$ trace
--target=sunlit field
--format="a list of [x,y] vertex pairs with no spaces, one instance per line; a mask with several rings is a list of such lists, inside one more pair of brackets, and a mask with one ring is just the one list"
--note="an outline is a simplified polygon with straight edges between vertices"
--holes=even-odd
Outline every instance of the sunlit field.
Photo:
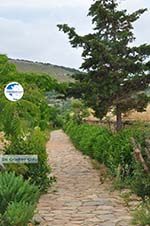
[[133,111],[128,113],[125,117],[125,119],[133,120],[140,121],[150,121],[150,105],[149,105],[146,110],[146,111],[141,113],[139,112]]

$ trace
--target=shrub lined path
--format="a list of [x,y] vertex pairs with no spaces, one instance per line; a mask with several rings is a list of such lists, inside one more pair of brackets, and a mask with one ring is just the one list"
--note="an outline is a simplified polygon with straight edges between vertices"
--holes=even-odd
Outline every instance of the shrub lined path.
[[49,162],[53,170],[53,174],[57,179],[55,190],[50,189],[48,193],[42,196],[38,206],[39,214],[43,221],[41,224],[43,226],[129,226],[131,217],[127,209],[123,204],[123,200],[119,197],[119,193],[115,192],[110,192],[110,187],[107,183],[101,184],[98,170],[93,169],[91,162],[88,158],[84,156],[78,151],[74,147],[67,136],[63,131],[59,130],[51,132],[51,138],[47,145],[47,150],[49,158]]

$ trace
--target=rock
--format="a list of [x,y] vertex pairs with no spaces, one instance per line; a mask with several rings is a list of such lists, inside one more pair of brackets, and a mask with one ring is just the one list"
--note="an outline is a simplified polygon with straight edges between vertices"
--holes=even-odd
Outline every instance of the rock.
[[36,214],[33,218],[33,220],[31,220],[35,223],[33,224],[41,224],[43,221],[42,217],[39,216],[41,215]]

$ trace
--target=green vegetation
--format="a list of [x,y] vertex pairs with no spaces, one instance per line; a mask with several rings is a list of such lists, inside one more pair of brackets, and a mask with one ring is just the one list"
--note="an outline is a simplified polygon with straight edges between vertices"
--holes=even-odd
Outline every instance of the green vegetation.
[[133,215],[134,217],[133,224],[135,225],[146,226],[150,225],[150,199],[148,199],[137,208]]
[[[46,75],[31,74],[19,73],[16,70],[15,66],[9,63],[7,57],[2,55],[0,58],[0,69],[1,74],[0,79],[1,84],[0,103],[0,124],[1,130],[5,131],[6,136],[11,142],[10,146],[5,150],[5,154],[37,154],[39,159],[38,164],[25,166],[17,165],[9,166],[7,167],[10,172],[11,169],[15,170],[16,174],[20,172],[24,172],[23,174],[25,179],[30,178],[30,180],[35,182],[39,187],[41,191],[45,191],[51,182],[51,181],[48,177],[50,170],[47,164],[47,157],[45,148],[46,138],[46,130],[50,129],[51,109],[48,105],[45,96],[46,92],[55,89],[59,89],[59,86],[55,80]],[[3,90],[5,85],[11,81],[16,81],[21,83],[25,90],[24,96],[21,101],[15,102],[11,102],[7,100],[4,96]]]
[[0,201],[1,199],[0,206],[0,215],[1,213],[0,220],[0,225],[3,226],[15,226],[19,225],[26,226],[28,222],[32,219],[34,212],[35,207],[39,197],[39,191],[37,187],[33,185],[31,185],[28,181],[24,181],[22,177],[20,176],[16,177],[15,173],[9,173],[5,172],[7,173],[0,173]]
[[[77,34],[75,28],[70,27],[66,24],[58,25],[59,30],[67,34],[71,45],[74,48],[82,47],[83,51],[82,56],[84,61],[80,68],[85,72],[80,72],[74,75],[76,83],[70,83],[67,92],[67,97],[81,98],[87,106],[95,110],[96,116],[102,119],[109,111],[113,112],[116,117],[116,129],[119,133],[112,133],[107,128],[103,128],[99,126],[91,126],[84,123],[80,116],[80,121],[75,117],[69,120],[69,115],[67,111],[61,117],[64,128],[78,149],[107,166],[111,174],[116,177],[116,183],[117,187],[129,187],[134,192],[145,200],[147,197],[150,198],[150,154],[149,150],[150,130],[148,122],[145,127],[140,125],[132,126],[123,129],[122,114],[127,112],[133,109],[142,112],[145,110],[150,100],[149,96],[150,78],[150,44],[143,44],[139,46],[133,46],[135,38],[133,31],[133,25],[148,9],[140,9],[132,13],[128,13],[127,10],[120,10],[116,0],[96,0],[90,7],[88,16],[92,17],[93,28],[94,32],[83,36]],[[150,225],[150,207],[148,201],[135,213],[135,225]],[[76,112],[73,113],[76,117]]]
[[[27,226],[33,215],[40,193],[46,191],[54,179],[49,177],[51,170],[47,162],[47,155],[45,146],[48,136],[48,132],[55,127],[62,127],[70,137],[77,148],[84,154],[89,156],[97,163],[103,164],[107,167],[110,174],[114,178],[116,188],[129,188],[136,194],[142,198],[143,202],[136,211],[134,215],[134,224],[145,226],[150,224],[150,146],[150,127],[148,123],[140,125],[139,123],[123,128],[122,123],[122,114],[132,109],[143,111],[149,102],[150,64],[149,58],[150,54],[150,45],[146,44],[135,46],[131,45],[135,38],[133,32],[133,22],[134,24],[147,9],[141,9],[129,15],[126,10],[118,10],[118,5],[115,0],[96,0],[89,9],[89,16],[91,16],[94,27],[94,33],[83,36],[78,35],[75,30],[67,25],[58,25],[59,29],[68,34],[70,42],[73,47],[82,47],[83,51],[82,56],[84,60],[81,68],[85,72],[79,72],[73,69],[47,64],[18,60],[10,60],[4,55],[0,55],[0,131],[5,132],[5,138],[9,141],[9,145],[5,146],[4,154],[38,155],[38,164],[12,164],[6,165],[6,172],[0,174],[0,225],[5,226]],[[91,114],[89,107],[101,120],[108,112],[113,111],[116,118],[116,130],[111,131],[105,126],[87,124],[85,118]],[[12,81],[17,81],[24,87],[25,93],[22,99],[16,102],[11,102],[6,99],[3,91],[5,86]],[[57,80],[65,82],[59,84]],[[75,73],[74,77],[76,82],[71,77]]]
[[71,84],[68,94],[77,97],[82,97],[86,102],[88,106],[93,108],[96,112],[97,116],[101,118],[107,114],[112,108],[117,118],[116,129],[119,130],[122,128],[122,113],[127,112],[132,109],[135,109],[143,112],[148,103],[149,99],[144,91],[149,87],[150,79],[150,63],[149,59],[150,53],[150,45],[146,44],[143,44],[139,46],[131,46],[135,39],[133,31],[133,25],[147,9],[141,9],[130,14],[125,10],[119,10],[117,0],[97,0],[91,5],[88,15],[92,17],[92,21],[94,28],[94,33],[81,36],[76,33],[75,28],[70,27],[66,24],[62,25],[58,25],[59,29],[65,33],[67,33],[72,47],[82,47],[83,51],[82,56],[84,61],[81,67],[86,73],[79,73],[75,75],[76,83]]
[[45,144],[47,140],[45,134],[38,127],[33,130],[33,131],[29,133],[24,137],[20,137],[16,139],[13,140],[10,145],[6,148],[5,153],[5,154],[32,155],[38,155],[38,163],[36,164],[18,165],[12,164],[14,165],[8,165],[6,170],[10,171],[12,170],[16,172],[17,175],[21,173],[25,179],[29,179],[31,181],[30,182],[34,183],[38,186],[41,191],[45,191],[49,186],[52,181],[48,177],[49,172],[50,174],[50,169],[47,163],[47,155],[45,149]]
[[[111,174],[118,179],[121,183],[130,188],[138,195],[144,199],[145,197],[150,196],[150,179],[149,174],[147,174],[135,159],[134,156],[134,148],[131,141],[131,137],[134,137],[139,144],[141,144],[143,156],[147,157],[144,152],[146,144],[146,140],[150,133],[150,128],[142,128],[137,126],[125,129],[118,133],[113,134],[106,128],[101,127],[92,125],[82,124],[78,124],[71,120],[65,127],[65,131],[71,138],[76,147],[80,150],[85,154],[90,156],[94,159],[98,160],[100,163],[105,164],[108,168]],[[146,163],[150,168],[150,162],[145,158]]]
[[[4,154],[17,155],[38,155],[38,163],[34,164],[9,164],[5,165],[5,169],[6,173],[0,173],[0,198],[1,202],[0,207],[0,225],[5,226],[12,226],[16,225],[26,226],[32,218],[39,197],[39,193],[45,192],[52,182],[52,178],[49,177],[51,170],[47,162],[46,144],[48,137],[48,132],[51,128],[53,116],[53,108],[49,107],[47,100],[46,93],[53,90],[59,91],[64,89],[64,85],[59,85],[56,80],[47,75],[43,75],[32,73],[21,73],[17,71],[15,65],[9,63],[8,58],[4,55],[0,55],[0,128],[5,134],[6,139],[9,140],[9,145],[6,146],[3,152]],[[24,88],[25,92],[23,98],[19,101],[15,102],[11,102],[6,99],[4,95],[4,88],[10,81],[18,81]]]

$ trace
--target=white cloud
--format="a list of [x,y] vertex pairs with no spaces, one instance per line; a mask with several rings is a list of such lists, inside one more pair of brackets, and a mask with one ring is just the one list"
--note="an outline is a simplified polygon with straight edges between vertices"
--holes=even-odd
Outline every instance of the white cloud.
[[63,65],[74,67],[78,67],[80,64],[80,60],[79,53],[80,51],[72,49],[68,42],[67,38],[60,33],[57,28],[53,23],[45,21],[36,21],[31,24],[16,20],[11,21],[7,19],[0,18],[0,34],[1,32],[0,41],[1,45],[0,46],[0,53],[8,54],[9,57],[27,59],[36,61],[49,62],[54,64]]
[[[81,64],[81,50],[73,49],[69,44],[67,36],[57,30],[56,24],[61,23],[66,23],[77,28],[77,31],[83,34],[87,34],[91,29],[91,18],[86,17],[90,4],[94,1],[90,0],[20,0],[0,0],[0,14],[2,15],[0,18],[0,53],[6,53],[9,57],[29,59],[37,61],[49,62],[60,65],[75,67],[79,67]],[[137,37],[137,43],[150,42],[150,32],[149,27],[150,15],[149,12],[142,16],[140,20],[135,25],[135,33]],[[150,7],[150,1],[144,0],[123,0],[120,7],[129,9],[130,12],[140,8]]]
[[128,9],[129,12],[131,12],[141,8],[150,8],[150,1],[144,0],[133,0],[135,1],[127,0],[122,0],[120,5],[122,9],[123,8],[124,10],[124,8]]
[[120,7],[123,9],[128,9],[129,12],[134,12],[134,11],[142,8],[146,8],[149,10],[143,14],[140,19],[135,22],[134,25],[134,31],[136,39],[136,44],[146,43],[150,43],[150,32],[149,28],[150,14],[150,1],[144,0],[133,0],[135,1],[127,0],[123,0],[121,3]]
[[70,6],[74,7],[79,6],[89,6],[92,2],[92,0],[1,0],[0,2],[0,6],[11,7],[24,7],[29,8],[27,7],[41,8],[45,8],[49,7],[50,8]]

